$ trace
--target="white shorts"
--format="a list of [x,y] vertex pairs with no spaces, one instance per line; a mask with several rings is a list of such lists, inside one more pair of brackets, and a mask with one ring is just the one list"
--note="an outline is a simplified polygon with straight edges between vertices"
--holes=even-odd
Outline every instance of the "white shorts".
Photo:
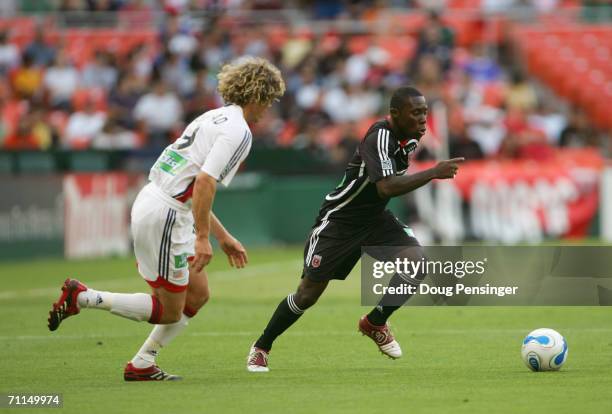
[[134,250],[137,261],[139,272],[149,285],[156,288],[161,287],[173,292],[180,292],[187,288],[189,281],[188,263],[194,256],[194,249],[195,237],[193,216],[190,208],[161,191],[155,184],[149,183],[139,193],[133,205],[131,213],[131,226],[134,243]]

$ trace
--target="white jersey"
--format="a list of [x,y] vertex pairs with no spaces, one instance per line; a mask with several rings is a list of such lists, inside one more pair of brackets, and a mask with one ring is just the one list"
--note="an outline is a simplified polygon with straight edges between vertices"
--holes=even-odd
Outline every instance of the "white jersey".
[[225,186],[229,185],[239,166],[247,156],[251,147],[252,136],[241,107],[236,105],[229,105],[206,112],[198,117],[187,126],[181,137],[172,144],[166,147],[150,171],[149,180],[166,194],[184,203],[190,200],[196,175],[202,171],[213,177]]

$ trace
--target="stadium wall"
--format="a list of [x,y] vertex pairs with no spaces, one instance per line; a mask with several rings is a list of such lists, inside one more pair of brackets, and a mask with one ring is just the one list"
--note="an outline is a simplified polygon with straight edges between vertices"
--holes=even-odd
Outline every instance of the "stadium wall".
[[[604,161],[595,151],[580,150],[561,154],[555,159],[545,162],[511,162],[487,161],[466,163],[455,180],[440,180],[422,188],[407,197],[392,199],[390,209],[409,225],[415,225],[415,232],[423,243],[455,243],[467,240],[479,240],[507,244],[565,238],[581,238],[601,235],[610,240],[612,201],[611,191],[612,173],[604,168]],[[73,258],[130,254],[129,211],[136,194],[146,181],[146,176],[140,173],[108,172],[104,173],[81,173],[49,176],[30,174],[0,177],[0,191],[11,196],[0,199],[0,259],[58,255]],[[325,194],[337,185],[337,176],[273,175],[244,171],[236,177],[229,188],[219,187],[215,200],[214,211],[232,233],[248,246],[278,244],[300,244],[305,240]],[[420,163],[411,167],[415,171],[426,168],[430,164]]]

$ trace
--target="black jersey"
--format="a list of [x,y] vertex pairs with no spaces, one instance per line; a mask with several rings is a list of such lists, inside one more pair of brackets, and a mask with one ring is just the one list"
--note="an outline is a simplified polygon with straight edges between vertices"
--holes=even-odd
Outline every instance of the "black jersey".
[[414,139],[401,141],[401,137],[395,136],[388,120],[381,120],[372,125],[356,150],[345,171],[344,178],[335,190],[326,195],[325,200],[319,212],[318,222],[330,220],[354,224],[361,224],[375,220],[384,210],[389,200],[381,198],[377,193],[376,182],[388,176],[405,174],[409,164],[408,155],[416,149],[418,141]]

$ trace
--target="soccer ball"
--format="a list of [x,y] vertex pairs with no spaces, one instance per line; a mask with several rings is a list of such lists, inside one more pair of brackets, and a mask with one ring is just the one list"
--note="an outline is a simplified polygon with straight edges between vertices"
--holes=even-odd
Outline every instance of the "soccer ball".
[[567,359],[568,349],[567,343],[562,335],[553,329],[541,328],[533,331],[528,334],[523,341],[521,352],[522,358],[526,366],[533,371],[558,371]]

